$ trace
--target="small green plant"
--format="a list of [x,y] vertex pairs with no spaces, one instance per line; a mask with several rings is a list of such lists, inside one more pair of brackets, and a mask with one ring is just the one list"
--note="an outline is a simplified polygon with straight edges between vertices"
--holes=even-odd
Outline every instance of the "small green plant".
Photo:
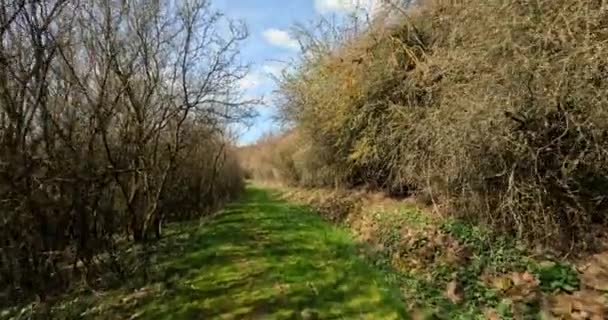
[[490,237],[491,235],[488,231],[476,226],[470,225],[453,219],[449,219],[440,225],[441,230],[455,237],[460,242],[475,250],[477,252],[485,252],[491,245]]
[[501,316],[502,319],[512,319],[513,317],[512,306],[513,308],[513,302],[509,299],[502,299],[496,308],[497,314]]
[[535,271],[540,282],[540,287],[542,291],[549,292],[564,291],[571,292],[577,290],[580,284],[576,270],[570,265],[563,263],[549,263],[538,266]]

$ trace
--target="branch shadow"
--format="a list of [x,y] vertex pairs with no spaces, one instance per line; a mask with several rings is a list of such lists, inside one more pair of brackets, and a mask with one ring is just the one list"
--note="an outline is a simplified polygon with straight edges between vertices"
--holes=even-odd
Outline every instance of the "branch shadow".
[[149,277],[146,294],[142,294],[125,302],[125,296],[133,296],[133,290],[118,290],[110,294],[113,298],[102,311],[89,313],[90,317],[101,319],[131,318],[154,319],[302,319],[307,311],[320,319],[408,319],[398,291],[387,286],[380,271],[374,269],[359,257],[360,247],[347,233],[328,224],[307,209],[284,202],[263,190],[250,188],[242,200],[228,207],[212,221],[199,228],[181,224],[173,226],[170,236],[160,241],[156,250],[155,272]]

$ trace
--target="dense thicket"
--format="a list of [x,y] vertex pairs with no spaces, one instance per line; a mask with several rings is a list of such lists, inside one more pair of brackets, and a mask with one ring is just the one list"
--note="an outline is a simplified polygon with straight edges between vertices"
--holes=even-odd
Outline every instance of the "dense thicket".
[[292,155],[297,149],[290,147],[295,141],[295,133],[278,133],[276,134],[267,134],[258,139],[254,144],[239,147],[237,151],[237,157],[246,177],[255,181],[273,182],[284,181],[294,182],[298,179],[289,175],[295,171],[284,166],[289,166]]
[[47,294],[65,287],[78,273],[91,280],[97,269],[108,266],[120,273],[126,271],[114,255],[117,241],[126,237],[139,242],[160,236],[162,220],[193,218],[239,193],[242,187],[242,178],[224,129],[229,122],[241,120],[251,115],[251,101],[241,101],[235,84],[246,75],[246,67],[239,64],[238,45],[247,35],[244,27],[228,21],[210,8],[207,0],[174,1],[110,0],[67,1],[0,0],[0,302],[13,302],[36,292],[43,301]]
[[551,0],[526,1],[472,0],[454,1],[430,0],[404,11],[400,25],[383,26],[381,17],[371,27],[355,36],[329,37],[331,45],[327,45],[327,29],[308,32],[302,42],[307,49],[301,67],[285,75],[281,82],[281,105],[284,117],[297,128],[297,133],[285,147],[292,149],[282,166],[293,183],[315,186],[373,186],[397,195],[412,192],[425,193],[436,203],[446,204],[456,215],[492,224],[502,230],[552,244],[585,244],[596,226],[605,226],[608,212],[608,19],[608,3],[603,1]]

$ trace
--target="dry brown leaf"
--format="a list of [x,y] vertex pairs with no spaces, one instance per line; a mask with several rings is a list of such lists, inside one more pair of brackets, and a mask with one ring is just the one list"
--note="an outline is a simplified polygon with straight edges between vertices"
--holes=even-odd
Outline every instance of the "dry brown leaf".
[[535,286],[539,284],[539,282],[534,275],[526,271],[526,272],[521,273],[517,272],[513,272],[509,274],[509,277],[512,281],[514,286],[523,286],[530,287]]
[[446,296],[451,302],[455,304],[459,303],[463,300],[463,296],[462,291],[457,282],[458,281],[452,280],[454,281],[449,282],[446,289]]
[[484,310],[484,314],[487,320],[501,320],[501,318],[497,311],[496,310],[491,308],[488,308]]
[[527,282],[533,282],[537,281],[536,277],[532,274],[526,271],[521,275],[523,280]]
[[585,290],[587,291],[580,291],[573,294],[560,294],[550,298],[549,305],[550,311],[555,315],[559,317],[563,317],[575,319],[603,319],[608,316],[608,309],[606,306],[606,299],[598,291]]
[[598,290],[604,291],[608,291],[608,252],[598,254],[594,255],[585,266],[582,274],[580,278],[584,286]]
[[513,280],[508,277],[503,276],[501,277],[496,277],[491,279],[491,284],[493,287],[502,291],[505,291],[509,289],[513,286]]

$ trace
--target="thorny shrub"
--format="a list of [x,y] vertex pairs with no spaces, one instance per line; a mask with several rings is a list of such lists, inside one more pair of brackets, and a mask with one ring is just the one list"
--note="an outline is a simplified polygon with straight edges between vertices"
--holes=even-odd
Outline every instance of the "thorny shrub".
[[294,127],[298,143],[290,143],[291,158],[282,157],[296,173],[289,175],[288,182],[306,186],[373,187],[398,195],[423,192],[433,202],[443,204],[459,217],[489,224],[502,231],[568,250],[575,245],[592,245],[595,226],[605,226],[608,206],[608,101],[605,93],[608,88],[608,5],[603,1],[551,0],[530,1],[430,0],[418,4],[414,9],[400,10],[404,17],[399,25],[383,26],[380,18],[364,30],[333,38],[329,36],[342,30],[326,26],[308,31],[302,41],[305,52],[300,67],[284,74],[280,83],[282,117]]

